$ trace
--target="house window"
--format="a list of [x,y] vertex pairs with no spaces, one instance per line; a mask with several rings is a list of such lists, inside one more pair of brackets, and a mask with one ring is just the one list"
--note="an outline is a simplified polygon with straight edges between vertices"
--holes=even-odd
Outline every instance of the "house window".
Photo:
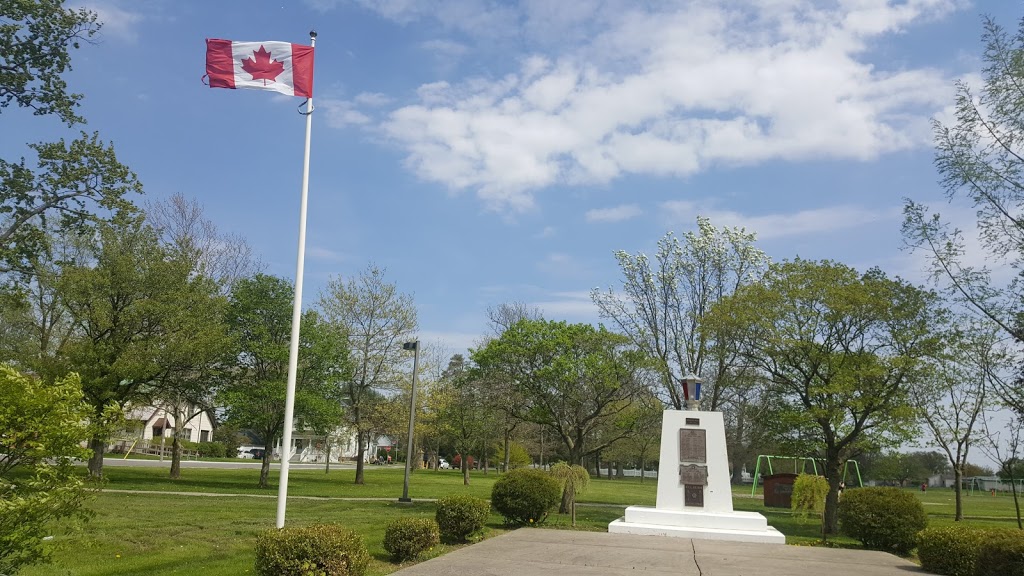
[[200,442],[208,442],[209,440],[209,431],[207,430],[202,430],[200,433]]
[[189,441],[192,441],[192,429],[190,428],[184,428],[183,431],[183,438]]

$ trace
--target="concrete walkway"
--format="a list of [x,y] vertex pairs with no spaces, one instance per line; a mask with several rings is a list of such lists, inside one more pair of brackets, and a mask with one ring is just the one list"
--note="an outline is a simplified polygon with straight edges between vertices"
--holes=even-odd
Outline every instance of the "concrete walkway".
[[927,573],[911,562],[883,552],[809,547],[740,543],[647,536],[523,528],[455,551],[394,573],[403,576],[538,576],[634,576],[640,571],[686,576],[904,576]]

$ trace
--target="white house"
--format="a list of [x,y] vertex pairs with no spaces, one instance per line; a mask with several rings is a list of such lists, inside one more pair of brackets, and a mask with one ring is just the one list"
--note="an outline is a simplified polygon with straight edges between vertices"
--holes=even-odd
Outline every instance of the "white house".
[[[339,427],[328,436],[315,434],[307,430],[301,430],[301,421],[297,421],[297,429],[293,431],[291,441],[290,462],[326,463],[328,456],[331,462],[352,461],[358,457],[358,449],[355,433],[344,427]],[[374,458],[379,448],[391,445],[391,441],[385,436],[380,436],[370,442],[365,451],[364,461],[369,462]],[[273,455],[275,459],[280,459],[281,451],[281,438],[274,448]]]
[[[142,430],[141,440],[149,440],[173,437],[177,423],[174,416],[174,410],[168,406],[156,405],[125,408],[125,419],[130,423],[141,423]],[[207,442],[212,440],[213,430],[213,422],[208,412],[193,406],[185,406],[185,418],[181,425],[180,439],[195,442]]]

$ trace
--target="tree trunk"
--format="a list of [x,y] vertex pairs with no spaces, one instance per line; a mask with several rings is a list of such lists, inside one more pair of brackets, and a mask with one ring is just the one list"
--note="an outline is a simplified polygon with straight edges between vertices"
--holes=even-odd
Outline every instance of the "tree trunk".
[[1021,512],[1015,476],[1014,478],[1012,466],[1008,470],[1012,493],[1015,507],[1017,524],[1019,530],[1024,530],[1024,524],[1022,522]]
[[325,474],[329,474],[330,469],[331,449],[330,437],[328,434],[324,439],[326,451],[325,466]]
[[470,457],[468,455],[465,457],[460,459],[460,466],[462,471],[464,484],[466,486],[470,485],[469,468],[468,462]]
[[183,424],[183,414],[178,406],[174,406],[172,411],[175,421],[175,425],[172,437],[172,454],[170,472],[170,479],[180,479],[180,474],[181,446],[180,439],[180,430]]
[[366,450],[366,446],[364,443],[363,432],[357,432],[357,450],[355,484],[360,485],[364,484],[364,461]]
[[[170,479],[178,479],[180,478],[181,444],[179,438],[178,428],[176,425],[172,439],[172,454],[170,472]],[[176,420],[176,422],[180,422],[180,420]]]
[[90,442],[90,447],[93,453],[90,457],[88,464],[88,468],[90,477],[96,479],[101,479],[103,474],[103,461],[106,445],[105,439],[97,435],[92,438]]
[[502,470],[504,472],[508,472],[510,464],[510,443],[511,431],[506,428],[504,435],[504,454]]
[[823,533],[825,536],[838,534],[838,515],[839,493],[839,485],[841,481],[842,467],[842,463],[838,455],[829,455],[826,460],[825,469],[829,485],[829,490],[826,497],[823,526]]
[[640,465],[640,483],[643,484],[644,482],[645,474],[646,460],[643,458],[641,458]]
[[262,462],[258,487],[261,488],[268,488],[268,480],[270,468],[271,450],[266,447],[272,445],[272,441],[265,443],[265,448],[263,452]]
[[955,495],[955,521],[963,521],[962,486],[962,468],[958,466],[954,466],[954,479],[955,483],[954,487]]
[[574,502],[574,498],[575,496],[573,483],[571,479],[566,479],[562,497],[560,505],[559,512],[561,514],[569,513],[572,509]]
[[617,461],[616,464],[616,477],[620,479],[624,478],[625,477],[624,472],[623,465],[621,461]]

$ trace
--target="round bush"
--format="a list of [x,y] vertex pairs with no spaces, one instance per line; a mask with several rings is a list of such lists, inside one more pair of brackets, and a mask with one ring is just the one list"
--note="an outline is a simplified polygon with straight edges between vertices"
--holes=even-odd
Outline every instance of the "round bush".
[[1018,530],[1001,529],[988,531],[987,537],[982,541],[977,553],[975,576],[1024,576],[1024,535]]
[[927,526],[927,518],[920,500],[911,492],[893,487],[871,487],[847,490],[844,494],[838,510],[840,526],[842,532],[862,542],[868,548],[906,555],[915,547],[917,534]]
[[305,527],[268,530],[257,535],[256,548],[255,573],[260,576],[306,576],[312,574],[324,576],[364,576],[370,558],[362,539],[357,533],[337,525],[326,524]]
[[490,504],[485,500],[468,495],[452,495],[438,499],[435,518],[442,536],[448,539],[463,541],[470,535],[482,529],[488,517],[490,510]]
[[533,469],[515,469],[501,476],[493,485],[491,500],[493,506],[503,517],[507,525],[522,525],[542,522],[553,508],[559,504],[561,495],[561,487],[559,481],[542,471]]
[[982,542],[990,536],[992,530],[978,528],[957,524],[958,525],[930,528],[926,528],[919,533],[917,539],[918,556],[924,569],[932,573],[949,576],[974,576],[977,557]]
[[386,528],[383,545],[385,550],[391,554],[393,558],[399,562],[416,557],[440,543],[440,536],[438,524],[433,518],[402,518],[391,522]]

